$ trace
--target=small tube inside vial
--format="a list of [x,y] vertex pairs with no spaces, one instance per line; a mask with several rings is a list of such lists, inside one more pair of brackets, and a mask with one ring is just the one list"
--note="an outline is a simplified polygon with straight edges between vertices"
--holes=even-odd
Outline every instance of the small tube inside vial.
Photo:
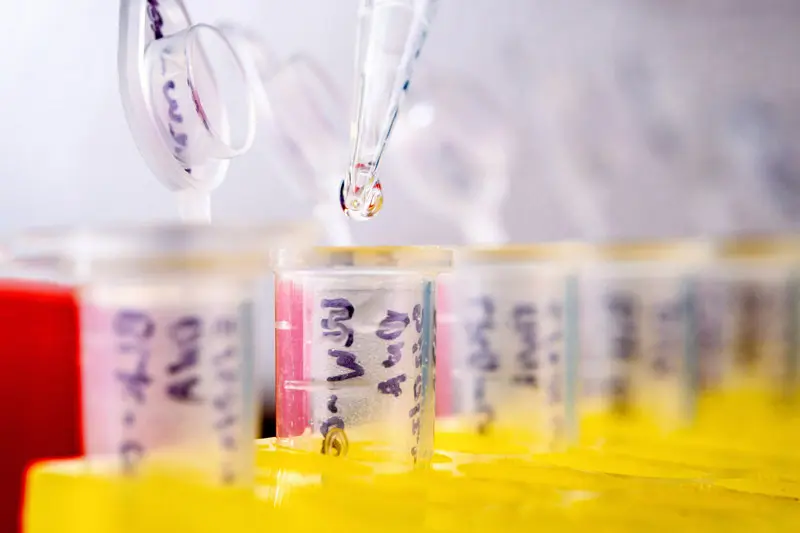
[[453,274],[448,278],[449,311],[452,316],[450,350],[447,358],[450,375],[451,414],[437,422],[437,433],[445,443],[445,434],[464,434],[484,437],[503,445],[511,445],[525,451],[550,451],[569,441],[574,433],[572,386],[574,359],[574,327],[576,272],[580,259],[592,249],[576,242],[550,245],[464,248],[455,252]]
[[353,248],[320,248],[299,263],[282,265],[276,276],[277,443],[281,447],[411,468],[428,465],[433,451],[434,393],[434,351],[432,334],[434,326],[435,278],[440,270],[449,266],[450,253],[436,248]]
[[[233,485],[252,482],[257,409],[252,379],[256,345],[253,338],[259,324],[253,308],[257,301],[259,282],[270,274],[272,252],[277,248],[297,247],[309,241],[301,227],[227,228],[204,226],[157,226],[103,231],[67,231],[29,235],[27,243],[45,242],[58,247],[49,253],[60,256],[61,265],[76,275],[79,288],[82,355],[82,379],[85,452],[90,466],[104,472],[134,475],[149,471],[191,474],[206,482]],[[44,252],[35,246],[20,255],[34,258]]]

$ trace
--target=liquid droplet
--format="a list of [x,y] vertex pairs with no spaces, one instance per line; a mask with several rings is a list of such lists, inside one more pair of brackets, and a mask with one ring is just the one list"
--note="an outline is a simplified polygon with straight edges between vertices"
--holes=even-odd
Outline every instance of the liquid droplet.
[[354,220],[361,221],[370,219],[380,212],[383,204],[383,198],[382,187],[379,181],[375,181],[371,188],[365,191],[358,189],[351,193],[346,193],[345,188],[345,182],[343,179],[340,189],[340,204],[343,211],[347,216]]

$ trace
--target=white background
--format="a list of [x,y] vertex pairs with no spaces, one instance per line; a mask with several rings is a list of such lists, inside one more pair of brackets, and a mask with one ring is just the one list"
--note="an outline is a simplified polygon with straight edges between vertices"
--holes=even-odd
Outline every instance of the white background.
[[[469,75],[485,88],[506,114],[516,146],[512,156],[510,197],[502,219],[514,241],[575,237],[642,236],[774,230],[797,226],[800,195],[776,186],[746,162],[733,169],[730,155],[719,157],[728,111],[749,98],[773,103],[781,144],[784,181],[800,183],[796,145],[800,140],[800,2],[789,0],[593,0],[444,0],[422,58],[421,73],[444,69]],[[154,178],[138,154],[125,123],[117,86],[118,1],[112,0],[33,0],[4,3],[0,26],[0,233],[13,232],[29,226],[89,224],[176,219],[177,211],[172,195]],[[234,21],[256,29],[280,57],[305,51],[325,67],[345,94],[352,94],[357,0],[185,0],[196,22]],[[587,77],[602,80],[618,66],[609,50],[638,53],[657,71],[656,109],[683,132],[689,155],[678,165],[661,167],[639,160],[641,135],[626,130],[626,102],[595,100],[585,108],[570,109],[575,93],[570,81],[547,84],[554,71],[573,81]],[[257,221],[311,215],[311,207],[290,196],[262,135],[251,153],[234,161],[227,179],[213,197],[214,220]],[[454,243],[461,239],[455,225],[424,211],[402,188],[403,155],[390,150],[386,160],[384,212],[370,223],[352,224],[359,244]],[[571,167],[573,142],[554,139],[552,131],[570,124],[569,119],[591,124],[588,144],[623,166],[605,175],[586,167]],[[550,91],[535,91],[529,82],[538,74]]]
[[[605,235],[650,235],[773,229],[793,224],[797,210],[789,207],[779,217],[772,203],[786,194],[763,193],[759,185],[734,183],[731,172],[690,194],[684,185],[666,186],[676,178],[645,167],[622,176],[621,187],[607,187],[604,194],[589,194],[583,203],[573,199],[581,188],[546,165],[537,152],[548,145],[530,129],[541,122],[521,100],[522,96],[537,99],[526,82],[534,71],[547,71],[564,53],[601,72],[612,69],[605,53],[608,43],[628,42],[658,51],[658,42],[667,42],[687,72],[666,65],[667,78],[711,87],[724,68],[753,73],[752,82],[780,86],[781,114],[792,133],[799,120],[797,112],[800,54],[800,4],[786,0],[674,2],[616,0],[588,3],[578,0],[554,4],[537,0],[444,0],[422,60],[421,71],[438,67],[471,75],[482,83],[515,121],[518,149],[513,158],[511,197],[503,218],[514,240]],[[13,231],[30,226],[138,221],[175,218],[176,210],[172,197],[145,167],[129,135],[118,96],[116,66],[119,3],[113,0],[41,0],[6,4],[0,26],[0,109],[4,121],[0,130],[0,232]],[[185,0],[196,21],[211,22],[227,19],[254,27],[281,57],[300,51],[307,52],[327,68],[346,95],[352,92],[356,0]],[[212,202],[215,220],[260,221],[310,213],[310,209],[291,197],[279,178],[280,168],[270,164],[270,147],[261,137],[253,152],[237,160]],[[460,239],[454,225],[428,215],[401,187],[402,158],[389,152],[385,180],[385,212],[369,224],[354,224],[357,238],[362,243],[449,243]],[[719,222],[715,205],[719,190],[738,198],[739,206],[733,222]],[[697,104],[683,118],[697,116],[710,107],[693,87],[673,85],[668,92]],[[683,178],[715,173],[695,164]],[[597,230],[595,204],[603,204],[599,216],[610,229]],[[546,93],[534,105],[550,106]],[[655,177],[658,186],[651,186],[641,176]],[[693,64],[705,77],[691,77]],[[600,134],[613,140],[615,132],[610,129]]]

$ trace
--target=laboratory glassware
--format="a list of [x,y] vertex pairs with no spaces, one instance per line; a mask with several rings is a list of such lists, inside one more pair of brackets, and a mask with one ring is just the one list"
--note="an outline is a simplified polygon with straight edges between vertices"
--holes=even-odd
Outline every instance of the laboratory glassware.
[[414,67],[424,45],[431,21],[437,10],[439,0],[359,0],[359,24],[356,47],[356,68],[357,74],[354,116],[351,131],[352,152],[350,167],[341,185],[341,206],[345,213],[357,220],[369,219],[380,211],[383,200],[382,188],[376,174],[388,142],[405,92],[410,85]]

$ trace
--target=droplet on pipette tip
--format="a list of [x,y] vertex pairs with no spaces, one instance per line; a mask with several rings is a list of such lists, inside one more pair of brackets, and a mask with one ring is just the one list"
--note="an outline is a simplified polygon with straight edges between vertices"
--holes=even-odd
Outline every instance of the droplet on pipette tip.
[[380,212],[383,202],[382,186],[378,180],[363,194],[361,188],[355,187],[352,193],[345,192],[345,180],[341,182],[340,195],[340,204],[343,211],[347,216],[355,220],[361,221],[370,219]]

